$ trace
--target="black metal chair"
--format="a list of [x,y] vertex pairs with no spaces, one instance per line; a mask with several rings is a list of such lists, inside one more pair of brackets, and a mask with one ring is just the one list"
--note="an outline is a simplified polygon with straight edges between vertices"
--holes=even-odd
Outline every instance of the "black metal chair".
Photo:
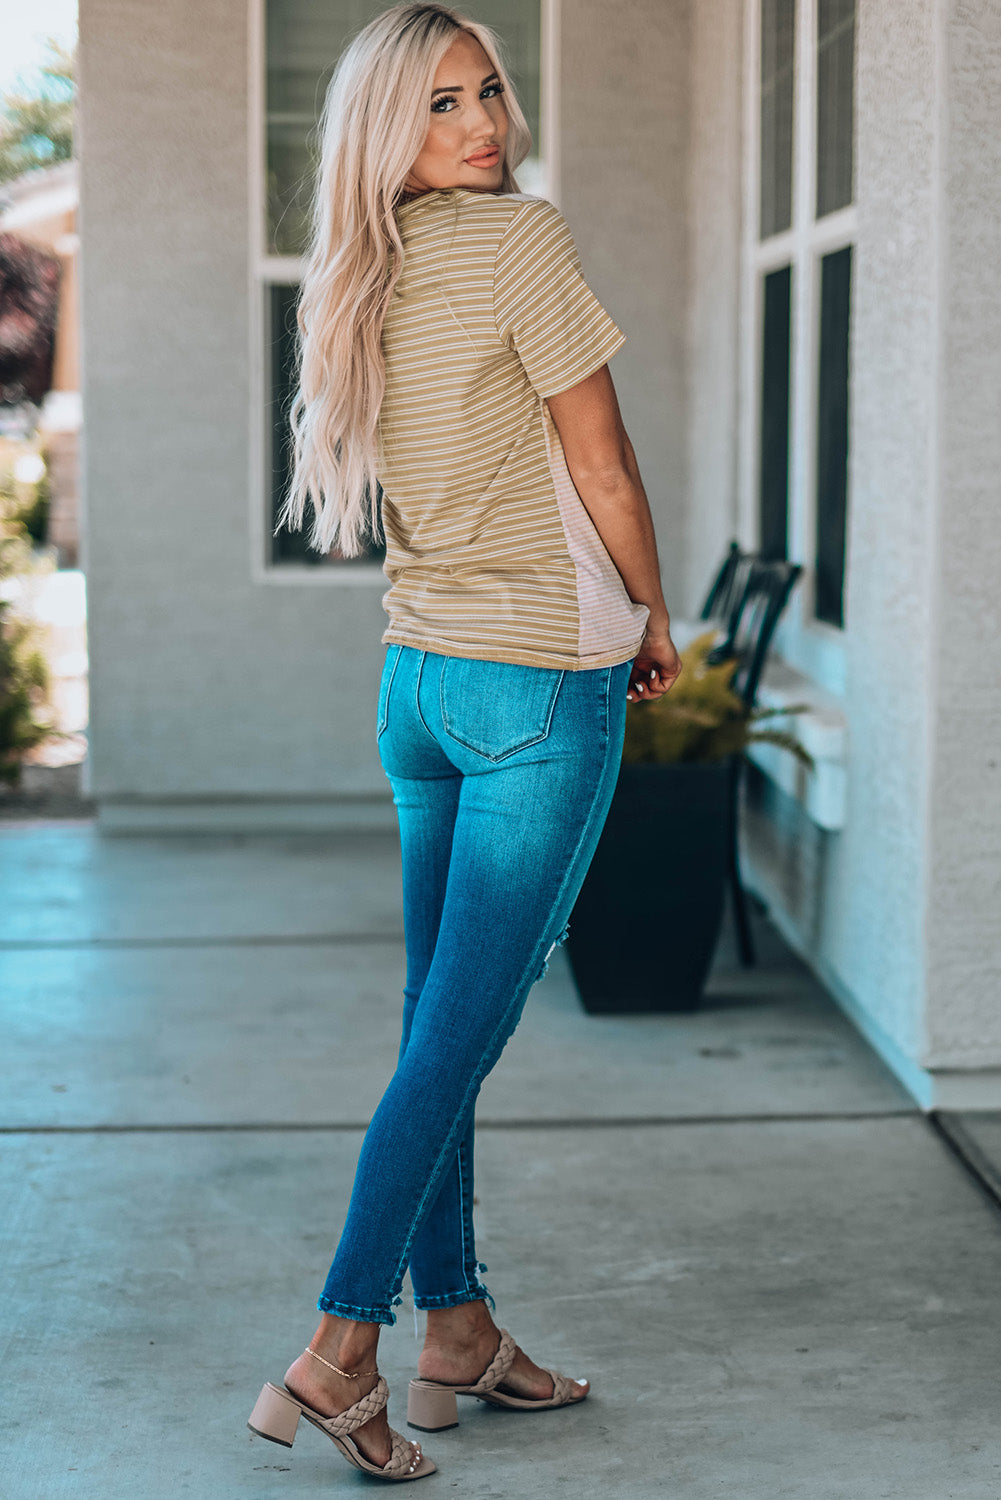
[[727,553],[709,588],[699,614],[701,620],[717,623],[729,632],[733,613],[740,601],[746,582],[748,567],[757,555],[742,550],[737,539],[732,539]]
[[[736,659],[737,664],[731,684],[749,710],[755,706],[760,679],[768,656],[774,632],[802,570],[801,565],[782,560],[765,560],[749,554],[741,554],[732,564],[739,591],[735,601],[730,604],[726,638],[710,651],[707,661],[714,662]],[[729,784],[730,804],[728,837],[729,841],[729,878],[733,899],[740,957],[745,966],[753,965],[756,958],[748,913],[747,896],[740,877],[739,847],[739,806],[745,757],[741,753],[731,756]]]

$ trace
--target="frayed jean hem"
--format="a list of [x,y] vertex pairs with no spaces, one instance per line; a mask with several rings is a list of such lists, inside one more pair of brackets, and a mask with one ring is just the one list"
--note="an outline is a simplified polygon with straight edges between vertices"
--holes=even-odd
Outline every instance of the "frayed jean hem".
[[414,1306],[421,1310],[435,1310],[453,1307],[477,1300],[487,1300],[492,1310],[496,1309],[495,1301],[489,1291],[484,1286],[471,1290],[465,1290],[431,1297],[414,1296]]
[[[334,1315],[353,1321],[378,1323],[390,1326],[396,1324],[396,1317],[389,1306],[367,1309],[340,1302],[321,1294],[317,1304],[317,1311]],[[402,1299],[399,1295],[393,1299],[392,1307],[401,1304]]]

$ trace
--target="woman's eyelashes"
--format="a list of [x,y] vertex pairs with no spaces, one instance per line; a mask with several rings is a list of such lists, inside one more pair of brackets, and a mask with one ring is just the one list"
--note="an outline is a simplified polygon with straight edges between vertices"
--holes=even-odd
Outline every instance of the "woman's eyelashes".
[[[442,95],[435,98],[431,106],[432,112],[450,112],[439,107],[446,104],[454,104],[458,102],[456,95]],[[480,91],[480,97],[499,95],[504,92],[504,86],[500,84],[490,84]]]

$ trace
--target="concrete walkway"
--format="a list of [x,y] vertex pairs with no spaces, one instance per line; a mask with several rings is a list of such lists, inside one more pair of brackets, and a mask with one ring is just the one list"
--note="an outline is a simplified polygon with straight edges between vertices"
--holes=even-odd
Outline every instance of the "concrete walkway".
[[[562,949],[531,996],[523,1022],[481,1095],[477,1160],[479,1247],[499,1318],[538,1360],[593,1379],[594,1395],[579,1408],[524,1417],[466,1403],[459,1428],[424,1440],[441,1471],[421,1484],[421,1496],[664,1500],[835,1500],[999,1500],[1001,1485],[998,1212],[804,969],[759,918],[760,967],[741,972],[726,935],[704,1011],[688,1016],[589,1018],[580,1010]],[[251,1435],[244,1423],[263,1379],[277,1379],[315,1327],[314,1303],[334,1248],[364,1126],[394,1065],[403,969],[397,842],[388,836],[103,838],[81,823],[0,827],[0,985],[5,1040],[2,1175],[4,1407],[0,1476],[3,1500],[265,1500],[373,1492],[318,1433],[304,1427],[291,1453]],[[404,1431],[405,1389],[418,1349],[409,1297],[379,1351],[393,1394],[389,1419]]]

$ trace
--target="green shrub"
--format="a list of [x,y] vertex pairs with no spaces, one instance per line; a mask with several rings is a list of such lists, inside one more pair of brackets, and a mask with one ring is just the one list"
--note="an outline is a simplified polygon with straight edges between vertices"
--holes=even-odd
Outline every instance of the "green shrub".
[[55,733],[49,701],[50,675],[42,647],[43,633],[33,621],[21,617],[3,589],[4,580],[45,571],[35,557],[27,529],[18,513],[18,502],[8,494],[0,494],[0,782],[15,787],[21,779],[23,756]]

